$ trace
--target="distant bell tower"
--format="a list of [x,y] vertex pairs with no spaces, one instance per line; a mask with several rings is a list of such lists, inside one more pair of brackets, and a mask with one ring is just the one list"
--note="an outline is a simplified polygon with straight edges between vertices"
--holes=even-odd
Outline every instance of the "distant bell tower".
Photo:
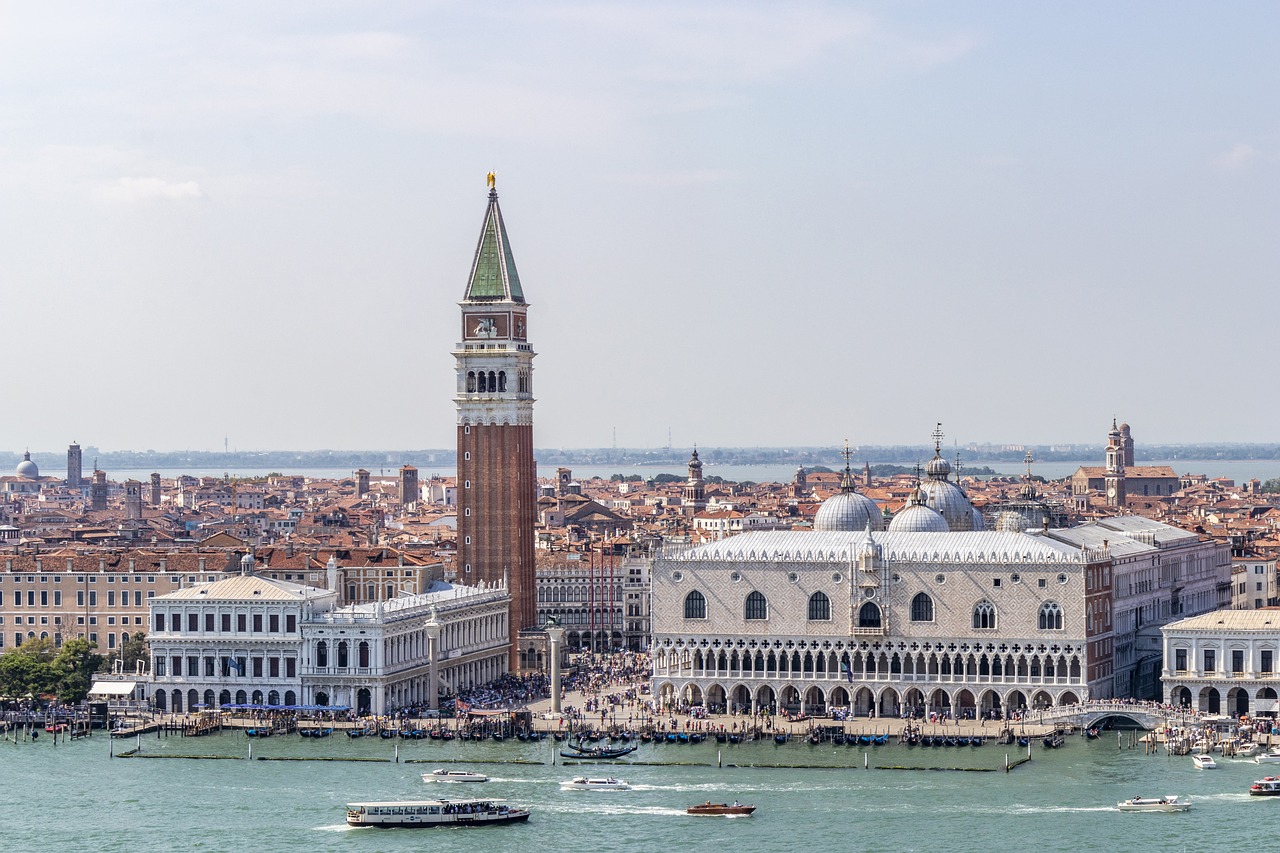
[[158,472],[153,472],[150,476],[150,502],[151,506],[156,507],[160,506],[162,502],[162,488],[161,477]]
[[69,447],[67,453],[67,486],[71,488],[77,488],[81,486],[83,482],[82,473],[82,451],[79,443],[72,443]]
[[399,471],[399,493],[398,498],[403,509],[417,504],[420,499],[420,491],[417,468],[406,464]]
[[1134,442],[1131,432],[1130,424],[1122,423],[1119,426],[1121,437],[1121,444],[1123,451],[1123,464],[1127,467],[1131,467],[1135,465],[1134,456]]
[[137,520],[142,518],[142,483],[134,479],[128,479],[125,484],[125,519]]
[[1108,445],[1106,449],[1106,462],[1104,484],[1107,505],[1122,507],[1126,506],[1125,481],[1125,453],[1122,440],[1122,434],[1113,417],[1113,424],[1108,436]]
[[490,172],[488,204],[461,307],[461,339],[454,351],[456,363],[458,538],[457,577],[461,584],[507,585],[511,598],[509,626],[511,642],[509,669],[519,666],[518,631],[537,627],[533,528],[536,521],[537,474],[533,448],[532,363],[535,355],[527,337],[527,303],[524,296],[496,193],[494,177]]
[[684,511],[685,515],[691,517],[706,507],[705,492],[705,482],[702,474],[703,466],[695,446],[688,464],[688,479],[685,486],[683,495]]

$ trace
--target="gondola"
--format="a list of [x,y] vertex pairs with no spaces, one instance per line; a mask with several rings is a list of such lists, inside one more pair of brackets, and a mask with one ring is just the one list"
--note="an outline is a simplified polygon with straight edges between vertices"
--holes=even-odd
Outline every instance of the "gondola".
[[785,733],[775,733],[774,738],[775,744],[786,744],[789,738],[789,735]]
[[737,734],[729,734],[728,737],[728,744],[737,744],[741,743],[742,737]]
[[634,745],[614,748],[601,747],[583,750],[584,749],[561,750],[559,754],[564,758],[577,759],[612,759],[622,757],[635,751],[638,747]]

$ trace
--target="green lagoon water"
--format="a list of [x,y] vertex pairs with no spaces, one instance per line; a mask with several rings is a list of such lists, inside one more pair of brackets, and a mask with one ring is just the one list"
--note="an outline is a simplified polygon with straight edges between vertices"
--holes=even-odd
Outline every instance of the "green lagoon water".
[[[981,748],[857,747],[762,743],[643,746],[630,759],[669,764],[551,765],[554,744],[399,742],[401,763],[391,762],[396,742],[335,737],[314,742],[293,736],[253,741],[254,761],[248,761],[249,739],[231,733],[204,738],[142,738],[142,752],[151,755],[225,755],[237,760],[110,758],[105,737],[53,746],[45,735],[35,744],[0,743],[0,849],[7,851],[353,851],[663,851],[679,849],[774,853],[840,850],[900,851],[1272,850],[1280,837],[1280,798],[1250,798],[1248,784],[1277,766],[1223,759],[1218,770],[1196,771],[1189,758],[1143,756],[1141,749],[1118,749],[1114,736],[1093,742],[1074,737],[1058,752],[1033,746],[1033,761],[1007,774],[1002,770],[1006,748],[989,744]],[[343,821],[347,801],[472,796],[503,797],[534,812],[527,825],[438,830],[349,830]],[[1189,795],[1195,804],[1188,814],[1120,814],[1113,809],[1117,800],[1138,795]],[[424,784],[419,775],[438,766],[476,767],[493,778],[481,785]],[[689,804],[736,799],[759,806],[751,818],[690,817],[683,812]],[[632,783],[628,792],[563,791],[558,783],[575,775],[613,774]],[[999,772],[862,770],[864,751],[873,765],[1000,767]],[[378,757],[378,762],[262,761],[258,757]],[[732,765],[822,764],[822,769]],[[115,751],[133,749],[131,740],[114,742]],[[518,759],[539,764],[485,763]]]

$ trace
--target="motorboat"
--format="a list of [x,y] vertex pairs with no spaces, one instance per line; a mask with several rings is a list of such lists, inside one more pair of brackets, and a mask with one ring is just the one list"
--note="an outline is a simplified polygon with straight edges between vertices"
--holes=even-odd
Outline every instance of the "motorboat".
[[1280,777],[1270,776],[1254,782],[1248,791],[1251,796],[1280,796]]
[[1254,758],[1255,763],[1263,764],[1268,763],[1280,763],[1280,748],[1273,747],[1270,751],[1255,755]]
[[1201,753],[1192,755],[1192,760],[1195,767],[1199,769],[1217,769],[1217,765],[1212,755],[1205,753]]
[[476,826],[526,821],[530,815],[528,810],[507,806],[503,800],[433,800],[348,803],[346,823],[352,827],[413,828],[427,828],[443,826]]
[[1177,794],[1154,798],[1137,797],[1117,803],[1117,810],[1124,812],[1187,812],[1191,807],[1191,802],[1180,798]]
[[561,784],[562,788],[570,790],[615,791],[629,790],[630,786],[626,781],[612,777],[587,777],[579,776]]
[[748,816],[752,814],[756,807],[752,805],[743,805],[737,802],[730,804],[723,803],[715,804],[708,801],[704,803],[686,808],[687,814],[694,815],[717,816]]
[[1234,756],[1244,758],[1253,757],[1259,753],[1260,745],[1254,742],[1247,742],[1238,744],[1234,746],[1233,751]]
[[452,770],[441,768],[428,773],[421,774],[424,781],[429,782],[485,782],[490,780],[488,776],[478,772],[463,770]]

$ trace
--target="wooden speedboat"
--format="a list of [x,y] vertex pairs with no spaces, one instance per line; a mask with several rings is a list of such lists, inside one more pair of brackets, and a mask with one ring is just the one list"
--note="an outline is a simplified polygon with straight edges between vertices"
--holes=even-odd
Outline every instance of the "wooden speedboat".
[[1154,798],[1137,797],[1117,803],[1117,810],[1124,812],[1187,812],[1191,807],[1191,801],[1182,799],[1176,795],[1169,795],[1164,797]]
[[354,827],[411,828],[427,828],[445,826],[476,826],[527,821],[530,813],[526,810],[507,806],[503,800],[426,800],[424,801],[377,802],[350,803],[347,807],[347,824]]
[[424,781],[429,782],[489,782],[489,777],[484,774],[472,771],[462,770],[452,770],[441,768],[428,773],[421,774]]
[[757,808],[753,805],[745,805],[735,802],[731,804],[722,803],[716,804],[709,801],[705,803],[686,808],[687,814],[694,815],[721,816],[750,816]]
[[1280,796],[1280,777],[1270,776],[1254,782],[1248,791],[1251,796]]

